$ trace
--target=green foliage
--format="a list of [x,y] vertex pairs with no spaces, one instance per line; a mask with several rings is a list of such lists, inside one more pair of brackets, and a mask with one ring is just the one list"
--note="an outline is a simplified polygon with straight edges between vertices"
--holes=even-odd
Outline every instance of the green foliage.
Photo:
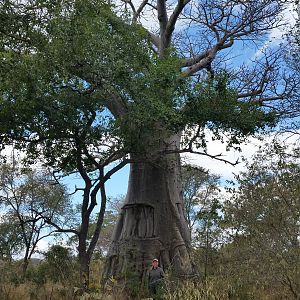
[[[44,262],[40,261],[35,265],[29,264],[26,274],[26,281],[34,283],[38,288],[42,287],[47,281],[47,268],[45,268],[45,266]],[[38,291],[34,290],[33,293],[34,294]]]
[[[110,146],[99,159],[103,161],[115,151],[132,152],[146,152],[149,146],[159,143],[160,137],[166,137],[180,130],[186,129],[187,143],[192,139],[188,132],[196,125],[213,129],[216,138],[221,138],[221,132],[231,132],[232,136],[229,145],[239,143],[242,137],[274,124],[275,118],[273,113],[264,111],[259,105],[237,99],[237,93],[228,87],[229,79],[226,73],[220,73],[214,78],[199,83],[183,77],[180,70],[180,61],[174,49],[164,59],[160,59],[150,48],[146,31],[139,25],[128,24],[126,20],[115,15],[109,5],[104,1],[77,1],[67,0],[54,2],[42,1],[33,1],[31,6],[13,5],[7,0],[1,8],[1,20],[4,29],[1,33],[0,62],[0,124],[2,139],[6,141],[11,138],[17,140],[20,148],[26,146],[33,159],[41,150],[48,164],[70,172],[76,169],[76,154],[92,145],[96,149],[110,141]],[[200,137],[195,146],[205,146],[205,138]],[[91,161],[86,158],[85,165],[87,169],[93,169]],[[121,104],[124,115],[118,116]]]
[[[49,165],[57,166],[67,171],[74,170],[76,163],[76,146],[101,144],[109,138],[108,134],[111,127],[111,117],[108,112],[104,112],[106,99],[111,93],[127,87],[137,73],[141,72],[144,67],[144,62],[148,60],[147,44],[144,38],[145,34],[139,27],[129,26],[113,14],[108,6],[102,2],[84,1],[68,1],[64,2],[41,3],[39,7],[32,10],[28,9],[29,18],[35,19],[22,29],[28,42],[24,44],[18,37],[21,29],[17,28],[10,34],[14,37],[6,43],[9,43],[0,53],[1,71],[0,88],[2,108],[0,118],[1,130],[4,135],[21,141],[20,146],[24,146],[24,141],[33,139],[37,142],[30,144],[28,150],[35,156],[42,150]],[[35,17],[37,12],[41,12],[45,10],[45,23],[39,23]],[[11,7],[12,12],[6,12],[18,16],[22,14],[22,8],[15,9]],[[33,30],[40,39],[35,39],[31,35]],[[17,45],[22,50],[16,51]],[[8,38],[4,33],[3,40]],[[130,47],[131,53],[126,50]]]
[[3,210],[0,226],[1,255],[10,257],[14,254],[20,253],[21,248],[24,252],[24,271],[25,273],[28,261],[36,250],[37,245],[40,240],[48,236],[53,230],[49,224],[50,221],[58,225],[65,224],[68,219],[69,225],[72,219],[69,214],[71,209],[70,200],[64,186],[55,184],[51,174],[45,170],[38,170],[27,168],[21,168],[15,161],[14,164],[2,164],[0,168],[0,203]]
[[3,216],[0,221],[0,260],[2,260],[6,261],[7,260],[11,261],[14,255],[16,255],[20,253],[22,249],[23,245],[23,241],[21,232],[17,222],[12,218],[8,218],[4,219]]
[[[178,130],[182,129],[182,125],[181,116],[178,112],[182,105],[182,99],[184,95],[187,80],[181,76],[178,57],[174,55],[163,60],[158,59],[155,55],[149,62],[146,69],[141,73],[137,74],[130,89],[127,100],[130,104],[130,108],[124,118],[117,120],[116,125],[119,129],[119,134],[124,144],[125,151],[142,152],[147,152],[151,146],[157,145],[160,139],[169,136]],[[145,143],[140,143],[142,138]]]
[[[299,249],[299,239],[300,229],[299,222],[300,200],[300,192],[299,178],[300,174],[299,161],[299,148],[289,152],[287,148],[277,143],[267,146],[267,150],[259,152],[254,158],[253,163],[249,164],[247,172],[241,174],[238,178],[239,190],[233,193],[232,202],[227,203],[226,212],[227,227],[234,231],[230,244],[225,245],[222,250],[225,261],[229,262],[223,266],[227,276],[239,278],[247,285],[254,286],[258,284],[270,289],[274,286],[279,285],[287,291],[284,292],[292,297],[300,294],[299,277],[300,272]],[[234,269],[239,270],[238,274],[234,274]]]
[[45,261],[43,266],[44,270],[44,274],[46,275],[48,279],[55,283],[59,282],[63,283],[72,282],[74,281],[74,277],[76,277],[76,269],[78,271],[78,265],[75,259],[72,254],[70,249],[59,245],[52,245],[48,251],[44,253]]
[[[266,110],[260,106],[258,102],[241,101],[238,97],[237,92],[229,86],[229,76],[225,73],[220,73],[213,78],[209,78],[205,81],[192,85],[190,91],[186,105],[182,118],[187,127],[193,129],[197,124],[201,127],[210,129],[214,134],[214,139],[221,139],[221,134],[226,132],[229,138],[228,146],[239,144],[243,137],[253,134],[268,127],[273,127],[277,121],[275,112]],[[206,147],[205,134],[195,143],[196,147]]]

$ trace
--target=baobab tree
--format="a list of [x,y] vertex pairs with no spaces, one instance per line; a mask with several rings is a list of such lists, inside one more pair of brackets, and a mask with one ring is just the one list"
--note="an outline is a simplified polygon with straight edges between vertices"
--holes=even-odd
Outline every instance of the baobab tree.
[[[278,49],[273,53],[263,46],[252,64],[235,63],[230,50],[251,42],[262,43],[272,30],[283,24],[281,16],[290,1],[223,1],[187,0],[169,1],[161,0],[136,3],[129,0],[114,3],[113,7],[103,1],[90,1],[70,0],[54,3],[31,1],[22,5],[15,1],[7,1],[2,11],[7,17],[1,33],[1,68],[1,98],[4,109],[1,115],[1,137],[4,142],[13,139],[30,151],[34,149],[42,153],[48,165],[54,165],[67,172],[78,172],[77,163],[84,169],[83,175],[101,169],[103,179],[104,166],[116,162],[121,167],[130,162],[130,173],[127,195],[114,232],[105,270],[105,277],[134,273],[142,280],[151,259],[157,256],[165,269],[171,267],[177,274],[186,276],[194,274],[189,254],[190,236],[184,215],[184,208],[181,189],[180,154],[190,152],[224,161],[221,156],[209,154],[206,150],[206,130],[211,130],[215,139],[224,139],[228,147],[239,145],[246,137],[275,123],[294,108],[293,93],[297,83],[292,75],[284,72],[280,66],[282,59]],[[105,198],[104,179],[97,186]],[[152,25],[145,28],[142,18],[148,19]],[[93,193],[92,207],[96,206],[97,193]],[[91,189],[85,189],[86,196],[91,195]],[[89,186],[95,182],[85,177]],[[89,203],[83,201],[83,209]]]
[[[251,42],[256,43],[265,39],[272,30],[283,25],[282,14],[290,3],[286,1],[199,1],[180,0],[176,1],[145,1],[139,3],[132,1],[123,1],[118,8],[131,11],[132,22],[152,21],[147,28],[152,49],[160,63],[170,60],[176,51],[178,72],[176,85],[180,79],[190,77],[182,98],[178,99],[175,87],[171,92],[162,86],[158,89],[156,102],[161,106],[172,105],[172,112],[182,119],[173,121],[171,115],[165,114],[154,121],[151,130],[151,136],[143,136],[141,140],[145,146],[143,153],[131,152],[131,157],[143,162],[131,163],[128,191],[124,206],[114,233],[106,270],[106,276],[117,275],[129,269],[138,271],[142,278],[145,273],[147,264],[152,257],[158,257],[163,267],[172,267],[178,274],[188,275],[193,273],[189,255],[190,240],[184,216],[180,177],[180,153],[187,152],[209,155],[204,149],[206,144],[205,127],[213,130],[215,138],[222,138],[223,133],[230,135],[228,145],[238,144],[242,138],[267,125],[271,125],[276,119],[286,113],[296,85],[295,81],[282,70],[280,52],[269,53],[264,48],[250,67],[246,67],[247,61],[242,62],[239,68],[233,67],[235,61],[226,57],[228,50]],[[121,112],[128,110],[128,102],[119,108]],[[169,77],[168,87],[173,86],[175,79]],[[126,119],[126,113],[117,117]],[[158,74],[157,80],[163,80]],[[147,98],[142,105],[146,106]],[[173,126],[170,131],[170,121]],[[215,159],[222,159],[216,155]]]

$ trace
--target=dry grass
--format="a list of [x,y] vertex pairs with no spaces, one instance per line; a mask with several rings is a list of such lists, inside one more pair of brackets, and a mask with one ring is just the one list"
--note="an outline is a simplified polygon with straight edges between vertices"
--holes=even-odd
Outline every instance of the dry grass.
[[[32,283],[28,282],[25,284],[16,285],[7,283],[5,284],[0,284],[0,300],[76,300],[117,300],[140,299],[152,299],[144,297],[141,298],[137,297],[131,298],[125,295],[123,290],[116,287],[104,294],[98,289],[82,295],[76,295],[77,288],[71,287],[66,287],[56,284],[47,283],[39,287]],[[241,299],[246,300],[258,299],[263,300],[289,299],[273,291],[256,290],[256,293],[238,290],[222,281],[218,280],[212,280],[205,283],[201,282],[197,283],[187,282],[179,284],[176,288],[172,288],[167,284],[166,288],[163,293],[162,300],[230,300],[232,299],[237,300]]]
[[29,282],[25,282],[27,283],[15,285],[10,283],[0,284],[0,290],[1,300],[41,300],[39,299],[48,300],[71,300],[75,299],[74,290],[65,287],[61,285],[48,283],[41,286],[37,286],[37,285]]
[[[132,282],[119,282],[115,279],[111,279],[106,286],[105,295],[102,291],[100,286],[101,270],[102,263],[96,260],[91,267],[91,276],[89,290],[88,294],[79,295],[80,289],[76,287],[75,283],[70,282],[62,284],[47,282],[43,284],[31,281],[24,283],[11,283],[9,278],[13,278],[13,276],[4,275],[4,273],[0,274],[0,299],[3,300],[100,300],[115,300],[148,299],[145,289],[135,290],[135,297],[125,295],[134,295],[128,286],[137,286]],[[176,281],[170,278],[166,278],[161,299],[166,300],[250,300],[254,299],[267,300],[293,299],[287,297],[288,291],[279,287],[276,289],[265,289],[260,286],[255,287],[231,281],[222,276],[215,276],[204,282],[195,280],[193,281]],[[15,272],[12,268],[9,272]]]

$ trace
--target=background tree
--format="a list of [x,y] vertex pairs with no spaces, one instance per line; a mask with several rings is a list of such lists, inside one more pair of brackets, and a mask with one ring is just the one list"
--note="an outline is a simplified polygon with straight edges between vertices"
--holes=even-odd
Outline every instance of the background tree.
[[10,218],[4,215],[0,219],[0,260],[7,261],[11,262],[13,259],[13,257],[21,253],[23,245],[22,236],[18,224],[14,218]]
[[[82,186],[77,187],[74,192],[82,193],[81,224],[77,229],[61,227],[47,220],[58,231],[77,235],[78,240],[79,258],[81,267],[82,281],[88,283],[89,263],[100,233],[106,205],[106,195],[103,183],[115,172],[127,164],[126,152],[120,150],[119,139],[110,134],[118,129],[112,122],[112,114],[104,107],[106,103],[112,112],[119,109],[118,104],[106,99],[114,85],[121,85],[130,79],[132,73],[143,60],[143,46],[140,41],[143,32],[127,30],[117,17],[112,14],[109,6],[103,3],[68,1],[64,3],[49,3],[25,5],[8,1],[0,9],[6,24],[1,34],[2,59],[1,78],[2,102],[8,105],[2,112],[1,122],[6,136],[10,126],[14,127],[13,137],[19,147],[26,148],[29,160],[38,160],[54,169],[58,181],[64,176],[77,172],[83,181]],[[101,206],[90,243],[87,244],[89,224],[100,195]],[[142,46],[140,52],[127,53],[121,45],[127,44],[133,49],[137,48],[136,43]],[[17,79],[7,80],[15,72],[21,76]],[[8,76],[8,72],[12,63],[14,71]],[[67,56],[66,49],[73,49]],[[122,57],[124,62],[119,61],[117,57]]]
[[45,269],[47,278],[56,283],[59,282],[63,283],[65,285],[69,283],[74,283],[74,276],[76,276],[76,268],[77,270],[76,260],[72,253],[72,251],[68,248],[64,247],[60,245],[53,245],[44,253],[45,259],[43,268]]
[[198,212],[197,216],[199,225],[196,231],[194,239],[194,251],[195,263],[197,263],[204,278],[205,279],[214,272],[214,270],[217,265],[217,261],[218,251],[220,247],[224,243],[223,236],[223,230],[222,225],[223,219],[222,215],[223,211],[223,206],[221,203],[222,199],[214,198],[209,202]]
[[[292,74],[285,74],[280,51],[261,53],[251,65],[241,64],[240,68],[230,67],[220,53],[228,54],[228,49],[241,45],[240,41],[257,41],[265,38],[271,30],[280,26],[281,15],[290,1],[176,1],[144,1],[137,7],[130,1],[116,5],[114,11],[103,2],[85,1],[66,1],[62,3],[33,3],[20,5],[7,1],[1,11],[5,25],[1,33],[1,103],[1,138],[5,142],[12,138],[32,152],[36,149],[42,150],[48,164],[55,165],[66,172],[79,172],[85,182],[82,210],[82,225],[78,233],[83,266],[87,266],[94,244],[87,250],[85,244],[91,212],[96,205],[95,196],[100,190],[105,205],[104,182],[112,173],[104,175],[104,166],[121,159],[114,172],[130,161],[131,165],[128,193],[115,230],[105,273],[106,277],[125,274],[129,270],[142,279],[152,258],[159,257],[164,268],[172,266],[176,273],[186,275],[193,273],[189,255],[190,238],[183,212],[180,172],[180,153],[189,152],[210,156],[223,161],[221,156],[207,153],[207,129],[212,131],[214,139],[228,140],[228,147],[239,144],[245,137],[274,124],[279,118],[287,115],[290,104],[294,105],[293,93],[297,83]],[[137,23],[147,11],[153,15],[157,30],[151,32]],[[98,190],[91,190],[96,177]],[[94,172],[98,173],[92,179],[87,177]],[[104,206],[98,216],[103,216]],[[87,273],[87,269],[83,267],[82,273]]]
[[[108,251],[111,239],[113,232],[115,226],[124,201],[124,195],[120,195],[115,197],[109,197],[107,200],[107,208],[105,212],[100,234],[96,244],[95,249],[93,253],[93,258],[104,258]],[[93,237],[96,226],[97,228],[97,223],[98,215],[91,217],[89,224],[89,229],[87,237],[87,243],[89,243]],[[78,239],[76,235],[69,238],[68,244],[73,247],[77,247],[75,246],[78,245]]]
[[219,177],[215,175],[209,173],[209,171],[204,169],[200,167],[188,165],[184,165],[182,168],[182,187],[184,203],[184,209],[185,217],[187,221],[191,237],[193,233],[195,233],[196,228],[199,222],[199,213],[207,207],[217,195],[219,191],[218,187],[219,183]]
[[125,199],[124,195],[120,195],[118,196],[113,198],[109,198],[108,201],[108,207],[105,213],[105,216],[104,221],[100,235],[96,245],[95,249],[103,258],[107,255],[109,248],[113,231],[117,222],[120,213]]
[[[104,216],[104,220],[99,238],[96,244],[94,254],[101,257],[105,257],[107,253],[109,248],[110,242],[114,227],[115,227],[118,216],[119,215],[109,209],[107,209]],[[92,220],[90,224],[90,230],[92,231],[96,225],[96,223]]]
[[284,294],[295,299],[299,298],[300,289],[299,282],[299,257],[300,245],[299,241],[300,231],[299,222],[300,218],[299,177],[300,173],[299,164],[299,149],[297,148],[291,151],[277,143],[273,145],[267,145],[265,151],[261,150],[254,158],[253,162],[248,164],[248,170],[238,177],[238,189],[233,195],[232,201],[227,204],[225,217],[229,223],[232,235],[231,243],[224,246],[225,258],[228,262],[224,265],[226,276],[237,277],[245,286],[263,286],[274,291],[274,295],[283,292],[279,290],[284,289]]
[[193,261],[195,265],[197,265],[198,272],[202,273],[203,277],[206,278],[209,273],[209,269],[213,269],[216,253],[221,243],[222,231],[220,224],[222,220],[221,213],[222,211],[221,198],[219,177],[202,168],[189,165],[184,165],[182,169],[182,186],[185,211],[185,215],[190,232],[193,250]]
[[[285,50],[286,60],[289,66],[294,74],[295,78],[299,79],[300,75],[300,54],[299,56],[300,50],[300,12],[299,1],[295,1],[294,11],[296,16],[295,25],[291,29],[287,35],[288,44]],[[295,117],[294,121],[289,123],[285,124],[284,129],[290,132],[295,134],[299,134],[299,110],[297,105],[291,108],[290,111]],[[295,93],[299,100],[300,94],[299,85],[295,91]]]
[[[52,228],[47,220],[57,224],[64,224],[70,217],[67,209],[70,205],[69,198],[64,187],[56,185],[50,174],[44,170],[38,171],[31,169],[24,169],[15,164],[2,164],[0,170],[0,189],[1,193],[0,200],[1,205],[4,210],[2,217],[5,221],[2,226],[10,224],[16,226],[11,235],[15,232],[17,236],[22,242],[22,247],[24,251],[23,258],[23,277],[25,276],[29,261],[35,252],[39,242],[52,234],[56,230]],[[13,239],[12,243],[16,242]],[[12,244],[8,247],[14,246]]]

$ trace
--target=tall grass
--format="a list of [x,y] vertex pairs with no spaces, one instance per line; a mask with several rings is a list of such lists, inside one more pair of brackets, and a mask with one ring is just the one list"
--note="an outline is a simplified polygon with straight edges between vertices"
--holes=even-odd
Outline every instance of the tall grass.
[[[76,283],[76,274],[72,277],[74,281],[61,282],[55,283],[45,278],[42,280],[38,277],[45,273],[39,273],[38,266],[35,266],[37,272],[31,271],[32,277],[28,278],[26,282],[19,282],[17,279],[18,266],[12,266],[9,268],[3,268],[0,273],[0,300],[106,300],[117,300],[146,299],[148,297],[146,287],[142,287],[131,278],[127,282],[123,281],[119,281],[113,278],[106,285],[104,293],[100,285],[102,261],[93,261],[91,268],[91,276],[89,289],[89,293],[81,294],[78,286]],[[166,279],[162,288],[161,299],[166,300],[270,300],[293,299],[287,290],[280,287],[275,287],[271,288],[263,285],[253,285],[246,281],[247,273],[245,276],[238,279],[224,276],[213,276],[204,280],[196,279],[184,280],[180,280],[172,278],[167,275]]]

